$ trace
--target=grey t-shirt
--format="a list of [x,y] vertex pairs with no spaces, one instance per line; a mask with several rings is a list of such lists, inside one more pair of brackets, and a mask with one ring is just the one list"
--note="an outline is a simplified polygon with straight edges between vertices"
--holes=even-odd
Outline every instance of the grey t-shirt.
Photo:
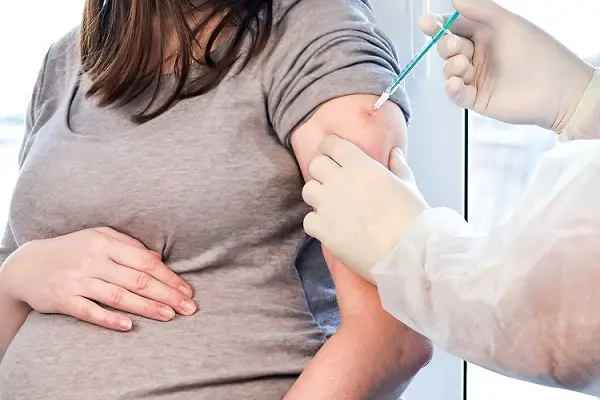
[[[129,121],[130,108],[100,108],[84,96],[86,81],[80,74],[76,30],[51,47],[34,90],[20,160],[21,168],[11,204],[8,227],[0,249],[0,262],[26,241],[53,237],[96,226],[109,226],[142,241],[148,248],[161,252],[166,263],[194,287],[199,308],[196,315],[162,323],[133,316],[135,329],[129,333],[108,331],[65,316],[31,313],[0,364],[0,399],[79,399],[281,399],[326,338],[306,307],[304,290],[292,262],[303,237],[302,220],[308,209],[300,197],[303,181],[288,143],[289,134],[320,104],[338,96],[357,93],[379,94],[398,72],[392,43],[376,26],[370,6],[359,0],[284,0],[277,10],[277,21],[269,47],[238,75],[230,77],[208,94],[180,102],[158,118],[138,126]],[[392,99],[408,110],[404,93],[400,92]]]

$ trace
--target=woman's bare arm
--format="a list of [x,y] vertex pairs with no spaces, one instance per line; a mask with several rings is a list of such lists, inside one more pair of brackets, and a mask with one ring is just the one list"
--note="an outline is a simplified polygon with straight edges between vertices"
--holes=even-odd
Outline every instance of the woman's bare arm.
[[[343,327],[326,343],[285,398],[289,400],[304,399],[397,399],[414,376],[431,359],[432,349],[428,341],[396,320],[382,309],[376,288],[353,273],[325,250],[324,253],[335,283]],[[310,179],[308,164],[311,158],[318,153],[321,142],[328,134],[334,134],[354,142],[372,157],[387,166],[391,148],[406,146],[406,125],[402,109],[391,102],[375,114],[368,115],[377,96],[359,94],[337,98],[326,103],[304,124],[296,130],[292,137],[292,145],[305,179]]]
[[30,309],[28,305],[14,300],[8,297],[6,288],[4,286],[4,281],[5,281],[3,272],[7,266],[3,264],[0,268],[0,364],[8,347],[28,316]]

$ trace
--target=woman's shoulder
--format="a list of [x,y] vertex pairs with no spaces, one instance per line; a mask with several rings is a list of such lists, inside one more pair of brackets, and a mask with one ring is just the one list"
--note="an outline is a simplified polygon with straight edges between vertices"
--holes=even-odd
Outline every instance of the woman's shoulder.
[[358,20],[372,20],[374,16],[373,9],[370,0],[280,0],[275,2],[274,7],[274,18],[276,26],[281,25],[285,27],[296,26],[300,25],[313,28],[317,25],[322,24],[355,22]]
[[45,71],[45,80],[58,81],[70,81],[73,75],[79,72],[81,63],[78,50],[79,44],[78,42],[79,32],[78,26],[67,33],[52,44],[47,53],[44,67]]
[[43,108],[49,113],[57,106],[60,101],[70,90],[80,69],[80,60],[78,54],[78,28],[75,28],[56,41],[50,47],[47,52],[42,65],[39,71],[38,77],[33,91],[32,102],[30,109],[37,115],[39,110]]

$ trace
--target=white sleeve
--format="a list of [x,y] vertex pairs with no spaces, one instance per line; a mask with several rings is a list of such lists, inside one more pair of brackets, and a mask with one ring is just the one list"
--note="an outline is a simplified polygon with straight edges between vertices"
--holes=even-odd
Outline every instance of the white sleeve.
[[567,388],[600,396],[600,348],[597,344],[600,335],[600,140],[581,140],[560,145],[543,156],[530,184],[511,218],[485,235],[476,235],[461,216],[448,209],[432,209],[424,212],[401,234],[394,251],[374,268],[373,275],[377,283],[384,308],[394,316],[445,350],[471,362],[506,375],[551,386]]

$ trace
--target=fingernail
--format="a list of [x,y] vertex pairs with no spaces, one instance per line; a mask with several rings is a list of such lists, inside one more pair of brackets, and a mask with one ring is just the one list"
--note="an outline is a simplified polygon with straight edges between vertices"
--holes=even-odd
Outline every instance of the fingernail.
[[169,320],[173,318],[175,314],[174,309],[173,311],[170,307],[162,306],[160,308],[159,306],[158,313],[164,318],[169,319]]
[[185,314],[193,314],[196,310],[196,306],[193,301],[187,300],[185,300],[181,302],[181,307]]
[[125,319],[124,319],[119,322],[119,327],[124,330],[128,330],[131,329],[132,325],[132,321]]
[[404,154],[400,148],[395,148],[394,151],[396,156],[401,157],[399,158],[404,158]]
[[187,286],[183,285],[180,285],[179,287],[179,291],[185,295],[190,298],[193,296],[193,292],[191,288]]
[[455,94],[454,97],[455,102],[459,104],[463,104],[462,103],[464,99],[464,96],[462,92],[459,92]]
[[449,49],[454,51],[457,50],[460,44],[459,40],[457,37],[453,36],[448,40],[448,43]]

